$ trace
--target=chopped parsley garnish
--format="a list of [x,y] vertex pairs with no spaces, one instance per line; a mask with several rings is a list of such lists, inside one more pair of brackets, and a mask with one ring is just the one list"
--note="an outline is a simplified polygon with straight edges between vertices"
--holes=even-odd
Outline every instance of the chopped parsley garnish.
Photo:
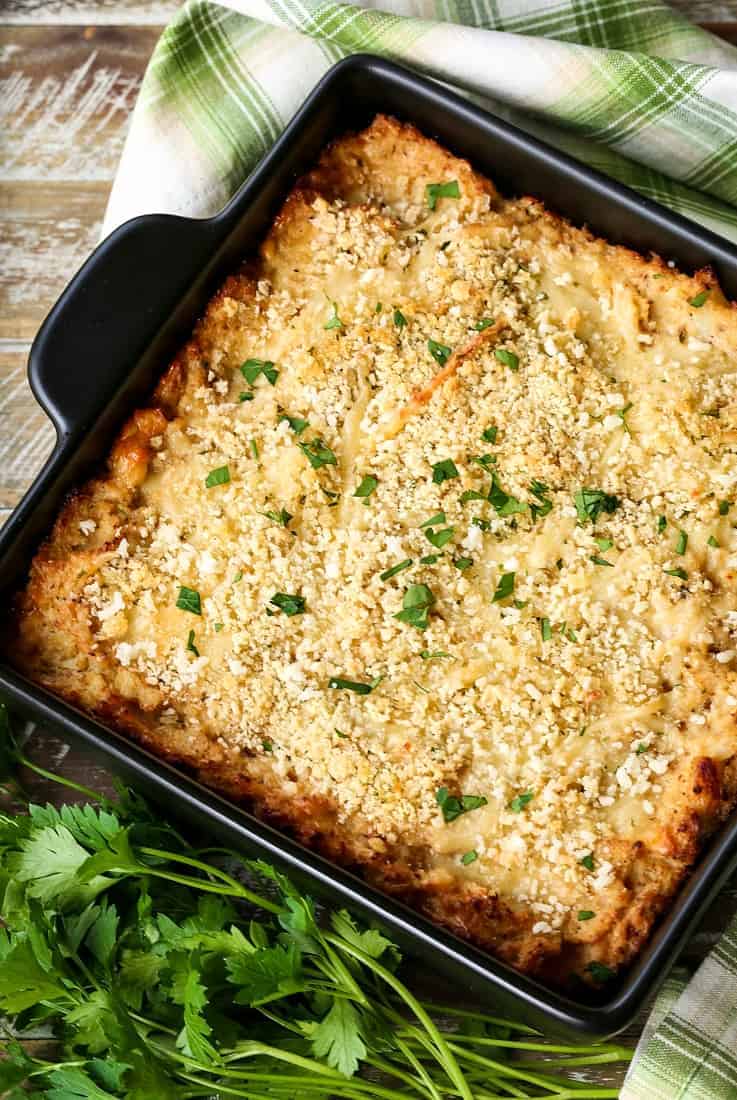
[[308,420],[300,417],[291,416],[285,413],[281,413],[278,417],[278,422],[286,421],[289,425],[289,426],[296,435],[300,435],[309,425]]
[[595,538],[595,541],[599,549],[604,552],[612,548],[613,544],[612,540],[607,538]]
[[686,571],[682,568],[678,567],[679,568],[667,569],[662,570],[668,575],[673,576],[682,580],[687,580],[687,575]]
[[286,509],[282,508],[278,512],[271,510],[261,513],[267,518],[281,526],[286,528],[294,517]]
[[276,383],[279,372],[273,361],[253,358],[247,360],[241,365],[240,370],[247,382],[252,386],[259,376],[263,375],[273,387]]
[[497,360],[514,372],[518,371],[519,367],[519,358],[515,353],[505,348],[497,348],[494,353]]
[[463,854],[460,862],[465,866],[466,866],[474,862],[478,859],[478,853],[474,850],[470,850]]
[[435,564],[439,559],[441,555],[435,554],[430,554],[422,557],[419,560],[421,564]]
[[548,496],[550,491],[548,485],[534,478],[530,485],[530,492],[538,499],[529,506],[532,519],[535,521],[540,517],[546,516],[552,509],[552,502]]
[[459,477],[459,472],[454,462],[450,459],[446,459],[432,464],[433,475],[432,479],[434,484],[441,484],[448,480],[454,479]]
[[342,739],[348,739],[348,734],[347,734],[336,727],[335,726],[334,731],[337,736]]
[[462,572],[473,566],[473,559],[466,557],[461,558],[455,559],[451,562],[455,568]]
[[436,599],[429,587],[423,584],[415,584],[409,586],[405,593],[403,600],[403,609],[394,615],[396,619],[422,630],[426,629],[428,625],[428,614]]
[[712,535],[708,537],[707,544],[713,548],[719,548],[720,544],[716,538]]
[[476,490],[465,490],[461,495],[459,499],[460,503],[463,504],[473,500],[488,500],[487,495]]
[[688,535],[682,528],[679,532],[678,538],[675,550],[676,554],[681,555],[685,554],[688,543]]
[[552,627],[549,618],[545,617],[539,619],[541,631],[541,636],[543,641],[550,641],[552,638]]
[[197,615],[201,615],[201,601],[199,591],[181,585],[176,603],[176,607],[182,610],[188,611]]
[[312,468],[317,469],[327,465],[337,465],[337,459],[334,453],[321,439],[316,438],[308,442],[298,442],[297,444],[300,449],[307,458]]
[[498,429],[496,426],[488,426],[482,433],[482,439],[486,442],[493,444],[497,441]]
[[421,529],[436,526],[446,522],[446,516],[444,511],[442,511],[437,513],[419,525]]
[[512,812],[519,813],[533,800],[534,794],[532,791],[528,790],[523,793],[514,797],[509,803],[508,807]]
[[530,600],[523,600],[515,599],[513,602],[513,606],[518,610],[524,609],[528,604]]
[[223,628],[224,624],[221,622],[216,622],[214,625],[214,629],[216,633],[219,633]]
[[461,195],[458,180],[452,180],[442,183],[437,183],[427,184],[425,189],[426,201],[430,210],[435,211],[438,198],[448,198],[459,199]]
[[407,325],[406,319],[401,311],[396,307],[393,314],[393,322],[396,327],[401,329]]
[[610,562],[603,558],[598,555],[591,555],[590,559],[594,564],[598,566],[613,567],[613,563]]
[[233,583],[238,583],[243,577],[243,573],[240,569],[239,571],[237,571],[233,578]]
[[689,305],[695,308],[699,308],[703,306],[707,299],[711,291],[707,289],[701,291],[689,300]]
[[436,801],[441,810],[445,822],[450,823],[463,814],[486,805],[488,801],[484,796],[469,795],[451,796],[447,787],[441,787],[436,792]]
[[579,862],[584,867],[592,873],[594,869],[594,860],[593,853],[589,853],[581,858]]
[[490,531],[491,525],[489,521],[482,517],[472,517],[472,525],[480,529],[481,531],[486,532]]
[[193,629],[189,631],[186,648],[190,652],[194,653],[195,657],[200,658],[200,653],[195,643],[195,632]]
[[483,331],[494,324],[494,320],[491,318],[483,318],[476,322],[473,326],[474,330],[479,332]]
[[375,313],[378,314],[382,312],[382,303],[378,301],[375,307]]
[[452,525],[436,531],[432,528],[426,527],[424,531],[426,537],[431,544],[437,549],[442,549],[453,537],[455,529]]
[[641,755],[647,752],[647,746],[643,743],[639,743],[636,749],[636,755]]
[[259,460],[259,450],[256,441],[252,439],[250,442],[250,448],[254,459]]
[[265,752],[269,752],[269,753],[273,752],[273,743],[269,740],[262,740],[262,748]]
[[493,596],[492,603],[496,603],[508,598],[514,592],[516,572],[508,572],[503,574],[500,578]]
[[252,391],[243,391],[239,393],[239,402],[243,402],[250,401],[254,399],[254,395]]
[[431,355],[442,368],[452,354],[452,348],[430,339],[428,339],[427,345]]
[[325,330],[342,329],[344,328],[343,323],[338,314],[337,302],[330,300],[332,307],[332,314],[323,327]]
[[469,461],[481,466],[486,472],[492,472],[491,467],[495,465],[497,461],[497,456],[489,453],[486,454],[469,456]]
[[593,979],[597,982],[605,982],[610,980],[615,977],[615,972],[607,966],[593,959],[585,968],[590,973]]
[[301,596],[276,592],[269,602],[289,617],[305,613],[305,598]]
[[230,482],[230,476],[229,467],[226,465],[214,469],[208,474],[205,480],[205,484],[206,488],[211,488],[222,484],[226,484]]
[[437,651],[421,650],[419,656],[424,660],[430,660],[447,658],[448,659],[455,659],[449,653],[442,651]]
[[365,502],[368,503],[368,499],[378,486],[378,479],[372,475],[365,475],[353,495],[359,498],[365,498]]
[[731,506],[731,502],[727,500],[720,500],[718,507],[718,512],[721,517],[728,514]]
[[500,516],[525,513],[528,509],[528,505],[505,492],[500,485],[495,472],[492,472],[492,484],[487,498],[488,500]]
[[386,581],[413,565],[413,559],[406,559],[391,567],[380,574],[380,578],[382,581]]
[[333,689],[348,690],[360,695],[368,695],[380,681],[380,678],[369,683],[359,682],[349,680],[337,677],[332,677],[328,683],[328,687]]
[[632,435],[628,424],[626,420],[626,415],[630,410],[633,407],[631,402],[628,402],[622,409],[617,411],[616,414],[622,421],[623,428],[628,435]]
[[657,533],[662,533],[666,529],[667,525],[667,520],[664,514],[658,517],[656,527]]
[[595,913],[592,911],[586,910],[582,910],[578,912],[578,921],[587,921],[592,919],[595,917]]
[[574,502],[578,517],[579,523],[583,524],[588,520],[594,523],[602,512],[612,514],[620,504],[618,498],[601,490],[584,488],[574,493]]

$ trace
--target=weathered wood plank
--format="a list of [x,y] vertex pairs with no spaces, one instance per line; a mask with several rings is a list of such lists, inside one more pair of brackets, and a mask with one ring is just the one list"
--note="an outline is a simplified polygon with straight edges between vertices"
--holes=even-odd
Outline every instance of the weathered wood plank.
[[3,34],[3,48],[0,52],[0,130],[3,134],[3,153],[0,163],[0,181],[111,181],[119,160],[131,112],[140,88],[142,76],[159,32],[149,27],[101,27],[61,26],[52,31],[42,26],[6,28]]
[[0,338],[31,341],[44,317],[70,278],[96,245],[109,189],[108,182],[90,183],[64,182],[47,183],[26,181],[21,183],[0,183],[0,218],[5,223],[0,244]]
[[28,344],[0,340],[0,456],[0,509],[12,508],[19,500],[52,449],[54,438],[53,428],[31,394],[26,377]]

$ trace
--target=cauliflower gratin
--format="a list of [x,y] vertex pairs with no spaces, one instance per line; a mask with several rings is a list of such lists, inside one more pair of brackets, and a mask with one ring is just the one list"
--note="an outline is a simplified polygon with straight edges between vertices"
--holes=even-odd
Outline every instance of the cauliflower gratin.
[[290,194],[258,254],[224,284],[144,409],[134,413],[116,440],[106,470],[72,496],[33,563],[4,646],[11,660],[31,678],[247,804],[258,814],[515,967],[550,982],[605,982],[636,954],[709,833],[737,801],[737,505],[737,316],[708,272],[690,277],[572,227],[533,199],[504,199],[487,179],[411,127],[380,116],[364,132],[338,140]]

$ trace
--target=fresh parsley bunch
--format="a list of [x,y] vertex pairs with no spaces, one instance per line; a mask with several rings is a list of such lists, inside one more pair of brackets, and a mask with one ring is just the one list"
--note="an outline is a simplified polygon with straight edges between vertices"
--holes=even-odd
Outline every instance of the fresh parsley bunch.
[[[580,1066],[629,1058],[623,1047],[548,1047],[532,1029],[483,1014],[430,1005],[417,998],[397,976],[400,953],[386,936],[340,910],[319,921],[313,901],[270,865],[222,849],[197,849],[128,789],[112,801],[44,771],[24,758],[12,744],[5,710],[0,703],[0,745],[8,765],[21,762],[81,793],[95,803],[27,807],[27,812],[0,814],[0,1011],[6,1018],[6,1041],[0,1044],[0,1097],[10,1100],[229,1100],[313,1100],[330,1097],[357,1100],[417,1097],[427,1100],[494,1100],[509,1096],[616,1097],[616,1090],[581,1085]],[[42,1026],[50,1027],[58,1042],[58,1061],[42,1060],[28,1053],[21,1040]],[[548,1073],[544,1062],[523,1060],[544,1050],[554,1054],[553,1066],[577,1066],[578,1082]],[[441,1013],[447,1022],[441,1031],[434,1018]]]

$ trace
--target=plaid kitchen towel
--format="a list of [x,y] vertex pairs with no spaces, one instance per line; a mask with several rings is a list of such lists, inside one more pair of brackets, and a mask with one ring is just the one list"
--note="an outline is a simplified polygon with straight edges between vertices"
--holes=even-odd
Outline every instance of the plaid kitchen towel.
[[481,104],[643,193],[737,241],[737,49],[696,27],[659,0],[365,0],[362,6],[328,0],[227,0],[220,4],[189,0],[161,37],[146,74],[105,221],[105,232],[132,215],[153,210],[206,216],[221,207],[265,152],[316,82],[333,63],[352,52],[365,51],[397,60],[454,85]]
[[[316,82],[333,63],[353,52],[364,51],[395,59],[452,85],[475,101],[648,196],[737,241],[737,50],[694,26],[659,0],[368,0],[361,6],[327,0],[228,0],[220,4],[189,0],[161,37],[146,74],[106,216],[105,232],[137,213],[160,211],[202,216],[218,211],[265,153]],[[622,1100],[737,1100],[737,920],[687,985],[682,977],[672,976],[658,999],[622,1092]]]

